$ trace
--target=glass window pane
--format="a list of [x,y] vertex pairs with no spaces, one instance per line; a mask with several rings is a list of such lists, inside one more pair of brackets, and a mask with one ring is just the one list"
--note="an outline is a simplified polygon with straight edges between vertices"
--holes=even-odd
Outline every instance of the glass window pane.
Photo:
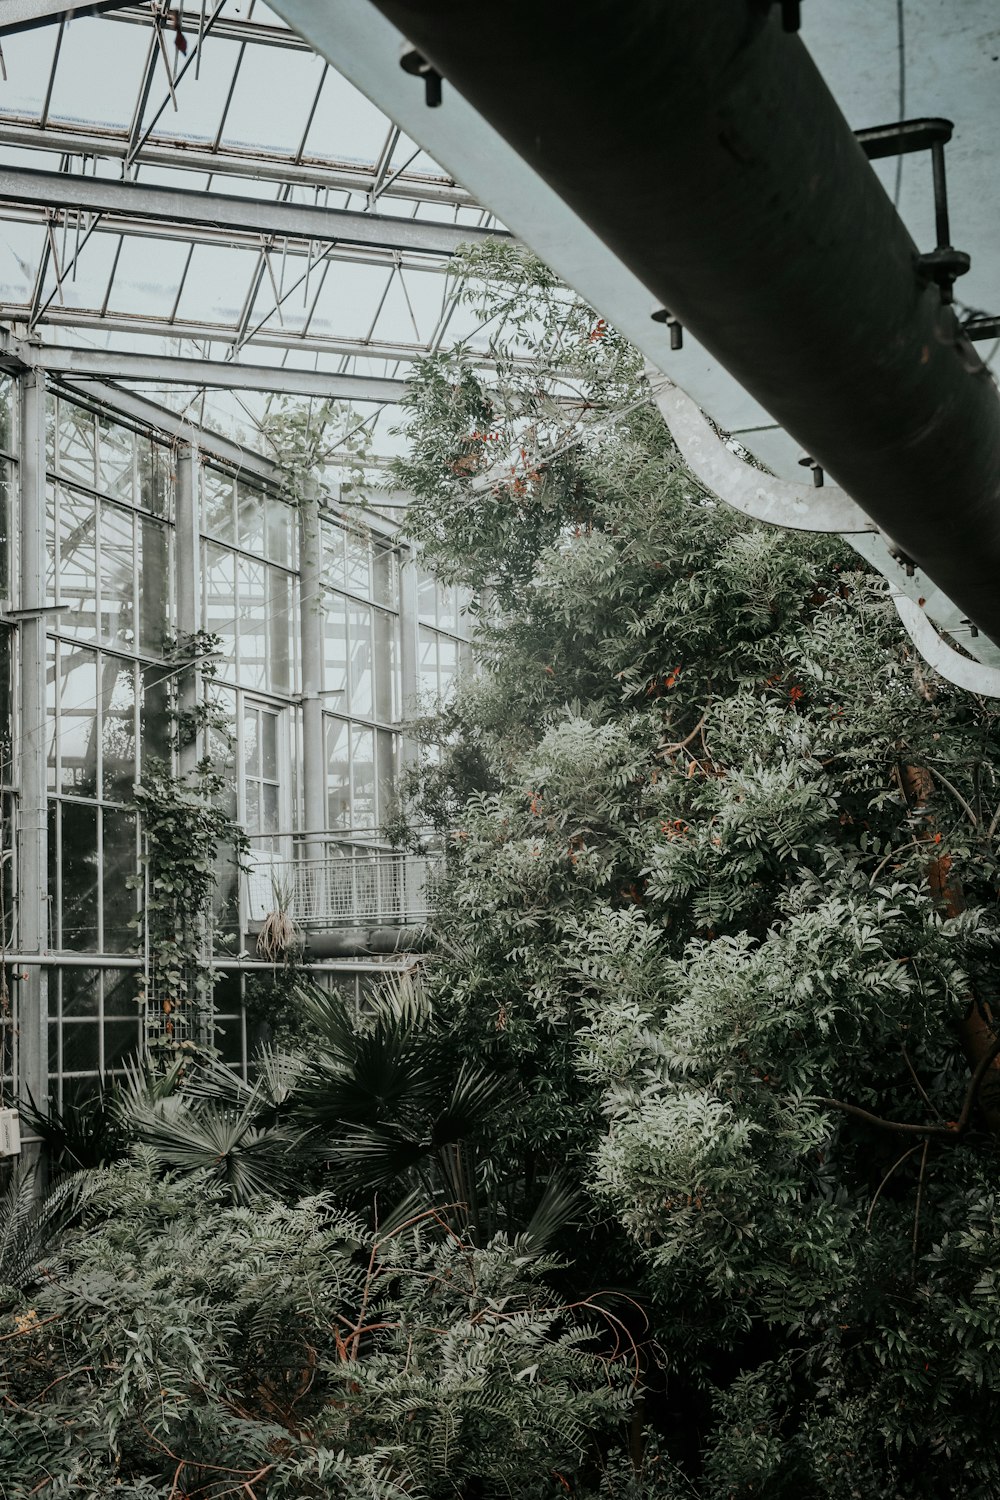
[[262,833],[261,822],[260,793],[259,784],[254,781],[247,781],[245,789],[246,814],[245,823],[247,833],[252,835]]
[[97,807],[85,804],[64,802],[61,807],[61,887],[62,947],[73,950],[94,951],[98,948],[97,903],[99,871],[97,841]]
[[12,482],[12,466],[6,462],[0,462],[0,598],[9,598],[11,587],[10,558],[11,513],[17,491]]
[[251,777],[260,777],[260,755],[258,739],[258,731],[259,713],[255,708],[244,713],[243,749],[245,774]]
[[321,526],[323,549],[323,560],[324,582],[330,587],[337,589],[346,587],[347,578],[345,552],[345,541],[343,529],[323,521]]
[[375,793],[374,739],[372,730],[352,726],[353,827],[355,831],[374,829],[376,822]]
[[[347,679],[348,645],[347,640],[347,601],[340,595],[334,594],[327,597],[325,614],[324,637],[324,659],[323,682],[326,707],[336,712],[348,712]],[[311,606],[307,603],[303,603],[303,609]]]
[[458,643],[454,640],[440,635],[438,640],[439,690],[440,702],[444,702],[453,689],[458,667]]
[[373,551],[374,601],[390,608],[398,608],[398,575],[396,554],[390,547],[374,546]]
[[418,562],[417,567],[418,580],[417,589],[417,596],[418,616],[419,620],[432,626],[436,624],[437,587],[435,578]]
[[267,554],[270,561],[287,567],[292,565],[293,510],[286,503],[269,497],[266,502]]
[[12,673],[11,632],[5,628],[0,628],[0,785],[10,786],[12,777],[12,712]]
[[266,661],[267,639],[267,596],[264,564],[240,557],[237,561],[238,588],[239,680],[243,687],[267,688]]
[[385,819],[391,799],[395,783],[395,765],[397,736],[387,731],[376,731],[377,777],[378,818],[380,823]]
[[278,722],[276,713],[262,712],[261,717],[261,774],[265,779],[278,780],[278,738],[277,734]]
[[262,557],[265,549],[265,503],[263,493],[241,482],[237,485],[238,521],[238,543],[240,547]]
[[106,800],[131,801],[136,774],[135,751],[135,682],[133,665],[106,656],[102,658],[102,795]]
[[371,593],[370,566],[370,549],[368,539],[345,533],[346,573],[346,585],[353,592],[369,597]]
[[[142,1048],[141,1023],[138,1014],[132,1020],[118,1020],[107,1022],[104,1028],[104,1063],[105,1071],[122,1068],[129,1060],[139,1057]],[[133,1003],[133,1010],[137,1009]]]
[[125,952],[136,948],[138,935],[135,923],[137,911],[137,891],[128,887],[127,880],[137,874],[136,823],[134,816],[118,810],[104,809],[102,813],[103,827],[102,887],[103,891],[103,947],[106,952]]
[[137,997],[140,987],[140,976],[138,972],[125,970],[111,970],[104,973],[104,993],[103,1010],[106,1017],[138,1018],[138,1008]]
[[14,383],[12,378],[5,375],[0,375],[0,447],[9,452],[13,447],[13,419]]
[[396,665],[395,636],[396,630],[396,617],[379,610],[374,610],[374,671],[375,693],[375,717],[388,722],[393,718],[395,701],[394,684]]
[[206,735],[208,753],[223,779],[223,790],[215,802],[234,820],[237,816],[238,803],[236,739],[237,733],[236,700],[235,693],[212,684],[206,687],[206,697],[212,704],[212,718],[220,722],[217,727],[210,726]]
[[100,505],[101,577],[101,605],[100,610],[101,640],[108,644],[134,646],[134,515],[112,505]]
[[419,691],[421,696],[436,701],[438,693],[437,658],[437,637],[435,633],[420,626],[418,630],[418,660],[417,667]]
[[326,725],[327,755],[327,788],[328,828],[332,830],[343,830],[350,827],[350,776],[349,753],[349,726],[345,721],[328,717]]
[[58,732],[61,789],[79,796],[97,797],[97,718],[98,684],[96,653],[61,642],[59,656],[60,675]]
[[261,820],[260,831],[264,833],[277,833],[280,827],[279,818],[279,792],[277,786],[265,783],[261,789]]
[[[267,568],[268,604],[267,628],[269,641],[268,681],[267,686],[270,691],[277,693],[288,691],[291,685],[291,666],[294,659],[294,643],[292,639],[292,578],[273,568]],[[315,607],[315,601],[310,601],[309,607]]]
[[46,560],[45,603],[53,606],[57,601],[57,546],[56,542],[58,494],[57,487],[49,483],[46,488]]
[[239,938],[239,880],[232,844],[223,844],[220,848],[215,864],[215,891],[213,899],[213,907],[217,929],[223,939]]
[[450,585],[438,584],[438,605],[439,611],[438,622],[441,629],[457,632],[459,627],[456,589]]
[[57,782],[57,750],[56,717],[58,670],[56,657],[57,649],[56,643],[50,636],[46,642],[46,729],[47,751],[47,785],[50,790],[55,790]]
[[205,628],[220,638],[220,660],[218,664],[219,675],[235,681],[236,669],[236,624],[235,557],[233,553],[209,543],[204,544],[204,610]]
[[373,710],[372,671],[371,608],[352,603],[349,608],[350,659],[350,701],[352,714],[369,717]]
[[61,488],[58,498],[59,518],[59,603],[63,606],[59,618],[61,630],[92,640],[96,637],[96,500],[76,492]]
[[139,543],[138,571],[139,577],[139,648],[143,653],[156,654],[162,653],[168,624],[170,570],[169,563],[169,542],[167,528],[158,522],[140,516],[138,537]]
[[96,1017],[99,1012],[99,972],[95,969],[71,968],[62,970],[60,979],[61,995],[61,1014],[65,1017]]
[[78,1073],[98,1073],[100,1066],[99,1046],[100,1042],[100,1026],[95,1022],[66,1022],[62,1029],[62,1070],[65,1074]]
[[141,671],[142,697],[140,716],[141,754],[143,761],[150,757],[166,760],[168,756],[171,727],[171,679],[165,676],[164,668],[146,667]]
[[99,488],[106,494],[129,503],[134,503],[134,456],[135,436],[130,430],[112,423],[108,418],[100,417],[98,421]]
[[203,532],[224,541],[236,542],[235,514],[235,486],[232,478],[216,470],[205,468],[203,472]]
[[59,473],[65,477],[78,480],[91,487],[96,487],[96,442],[95,419],[92,413],[66,400],[60,400],[58,409],[59,415],[57,442],[57,468]]
[[137,462],[139,486],[139,500],[142,507],[157,516],[169,518],[171,511],[172,486],[170,456],[166,447],[144,436],[139,436],[137,440]]

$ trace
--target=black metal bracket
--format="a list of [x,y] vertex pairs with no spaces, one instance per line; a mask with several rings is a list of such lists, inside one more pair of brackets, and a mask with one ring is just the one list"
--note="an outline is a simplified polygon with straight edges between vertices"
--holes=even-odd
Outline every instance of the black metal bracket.
[[651,314],[652,320],[661,323],[666,324],[670,331],[670,350],[680,350],[683,346],[683,326],[680,322],[669,310],[661,308]]
[[814,487],[818,488],[824,486],[824,471],[821,465],[809,455],[805,455],[798,460],[799,465],[805,467],[809,468],[812,474]]
[[982,314],[966,318],[963,322],[962,329],[966,337],[972,341],[977,341],[991,339],[1000,339],[1000,316]]
[[934,281],[940,289],[942,303],[952,303],[954,281],[970,269],[971,259],[967,253],[957,250],[951,245],[947,193],[944,147],[951,138],[954,126],[948,119],[930,117],[863,129],[854,133],[869,161],[929,150],[931,155],[937,244],[934,249],[918,256],[917,269],[926,281]]
[[402,69],[412,75],[422,78],[425,84],[425,102],[428,107],[439,107],[442,101],[442,76],[423,56],[419,51],[413,48],[409,48],[400,55],[400,65]]
[[801,27],[800,0],[780,0],[782,25],[783,29],[786,33],[797,33]]

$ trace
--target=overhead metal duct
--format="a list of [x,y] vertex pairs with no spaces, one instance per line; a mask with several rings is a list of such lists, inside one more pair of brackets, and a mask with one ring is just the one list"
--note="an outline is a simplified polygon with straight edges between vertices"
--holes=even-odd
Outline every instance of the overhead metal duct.
[[919,253],[799,37],[782,30],[783,10],[762,0],[559,0],[507,0],[501,9],[478,0],[372,0],[444,79],[443,112],[453,86],[802,446],[983,631],[1000,643],[1000,402],[991,378],[919,259]]

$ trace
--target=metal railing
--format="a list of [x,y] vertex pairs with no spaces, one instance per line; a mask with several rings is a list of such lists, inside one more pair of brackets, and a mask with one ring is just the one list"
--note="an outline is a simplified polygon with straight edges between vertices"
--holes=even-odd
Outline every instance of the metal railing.
[[300,925],[311,928],[369,923],[399,924],[425,921],[432,908],[434,878],[440,867],[439,858],[377,850],[360,853],[330,843],[319,856],[313,853],[314,845],[309,845],[298,857],[286,858],[259,851],[254,853],[246,875],[248,919],[258,923],[275,910],[281,908]]

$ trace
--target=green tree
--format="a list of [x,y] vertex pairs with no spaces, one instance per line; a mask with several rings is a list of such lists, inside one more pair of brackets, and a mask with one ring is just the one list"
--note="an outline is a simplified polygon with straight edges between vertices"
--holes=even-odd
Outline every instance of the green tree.
[[438,572],[490,592],[479,626],[483,670],[448,713],[440,766],[410,779],[409,820],[437,819],[449,844],[449,871],[435,925],[434,1005],[455,1013],[468,1055],[504,1059],[524,1078],[525,1104],[497,1127],[498,1147],[534,1160],[540,1176],[570,1164],[589,1194],[594,1223],[609,1216],[632,1250],[614,1250],[649,1307],[668,1392],[648,1364],[649,1413],[680,1468],[665,1483],[708,1500],[748,1496],[996,1496],[1000,1483],[993,1433],[1000,1317],[991,1299],[997,1254],[996,1145],[962,1049],[992,1047],[997,931],[997,717],[991,705],[942,683],[913,655],[882,584],[841,543],[757,528],[718,504],[684,470],[622,341],[514,252],[498,252],[467,294],[495,318],[532,304],[536,275],[542,308],[496,332],[493,368],[437,360],[414,386],[408,423],[413,446],[397,477],[418,493],[410,528]]

